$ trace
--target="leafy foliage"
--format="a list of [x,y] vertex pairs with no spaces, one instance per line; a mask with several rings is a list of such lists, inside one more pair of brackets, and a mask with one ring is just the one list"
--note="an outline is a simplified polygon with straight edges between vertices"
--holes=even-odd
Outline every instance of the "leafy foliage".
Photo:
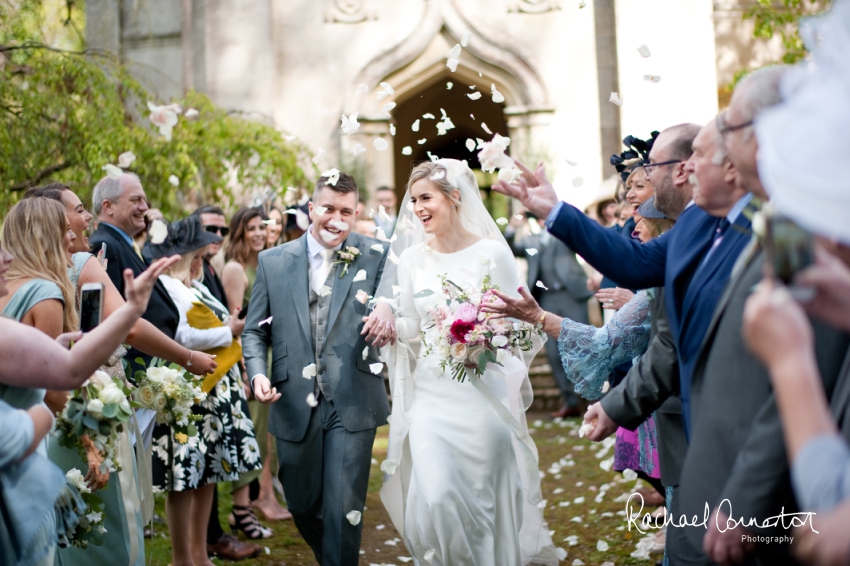
[[[104,176],[103,165],[117,162],[117,155],[131,150],[137,158],[129,170],[140,176],[150,202],[174,220],[201,203],[214,202],[227,207],[256,195],[284,197],[289,186],[302,187],[310,182],[300,163],[309,163],[304,148],[287,142],[281,133],[265,122],[222,110],[201,93],[191,92],[177,102],[184,111],[192,107],[200,113],[193,120],[181,115],[169,142],[151,126],[146,102],[160,103],[114,54],[84,49],[81,30],[82,11],[78,2],[19,0],[0,0],[0,188],[0,215],[10,207],[25,189],[51,179],[66,182],[86,201],[95,183]],[[172,174],[181,182],[177,189],[167,182]]]
[[757,0],[757,2],[746,9],[743,16],[745,20],[750,19],[754,20],[755,26],[753,34],[755,38],[764,39],[769,39],[778,33],[781,37],[785,52],[781,60],[785,64],[793,64],[804,58],[807,52],[799,33],[799,22],[801,18],[824,11],[831,4],[831,0]]

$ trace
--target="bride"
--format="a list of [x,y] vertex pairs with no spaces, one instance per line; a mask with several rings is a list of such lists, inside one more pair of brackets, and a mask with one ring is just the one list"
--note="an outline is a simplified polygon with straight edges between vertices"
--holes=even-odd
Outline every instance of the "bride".
[[475,177],[465,162],[444,159],[420,164],[411,173],[391,249],[376,297],[379,309],[388,308],[381,301],[394,307],[399,342],[381,349],[390,373],[393,403],[387,460],[381,466],[387,478],[380,495],[416,564],[444,565],[493,565],[558,564],[558,560],[539,506],[541,498],[536,446],[529,436],[524,414],[532,398],[527,365],[544,340],[536,337],[535,349],[511,358],[501,366],[490,364],[480,378],[471,376],[462,384],[440,368],[438,354],[427,354],[423,346],[417,359],[408,343],[422,333],[426,341],[433,325],[428,309],[446,298],[441,295],[440,275],[472,292],[479,290],[486,275],[504,292],[514,295],[521,284],[512,252],[481,201]]

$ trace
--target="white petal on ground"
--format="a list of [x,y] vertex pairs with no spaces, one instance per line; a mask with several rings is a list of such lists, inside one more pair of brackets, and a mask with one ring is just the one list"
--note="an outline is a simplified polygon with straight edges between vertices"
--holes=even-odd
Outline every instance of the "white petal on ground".
[[495,84],[491,84],[492,99],[494,103],[504,103],[505,99],[503,94],[497,90]]
[[573,502],[575,504],[582,504],[585,502],[585,498],[583,497],[576,497]]
[[310,379],[317,375],[317,367],[315,363],[311,363],[302,369],[302,376],[306,379]]
[[582,517],[580,516],[575,516],[570,519],[571,522],[580,523],[582,523]]
[[459,60],[455,58],[450,58],[448,59],[447,60],[446,65],[450,70],[451,72],[455,72],[459,63]]
[[426,561],[430,564],[432,561],[436,553],[437,552],[433,549],[429,549],[431,550],[426,551],[423,557],[425,561]]
[[399,541],[396,539],[392,539],[384,542],[385,545],[396,546]]
[[576,546],[578,543],[578,538],[576,535],[572,535],[567,537],[563,540],[566,542],[571,546]]
[[579,559],[575,559],[572,563],[572,566],[584,566],[585,563],[583,561]]
[[406,146],[402,148],[401,153],[404,155],[408,155],[408,156],[412,154],[412,150],[411,146]]
[[118,166],[123,169],[127,168],[135,161],[136,157],[132,152],[128,151],[123,153],[118,156]]
[[546,290],[548,290],[548,287],[545,286],[542,281],[538,280],[535,285],[536,285],[536,287]]
[[[327,179],[326,184],[333,186],[335,186],[339,179],[340,172],[337,168],[332,168],[322,173],[320,177],[324,177]],[[324,209],[323,211],[318,214],[324,214]],[[325,208],[324,206],[320,208]]]
[[420,127],[420,121],[418,118],[411,126],[412,131],[417,132],[419,131]]
[[369,86],[363,83],[360,83],[358,86],[358,90],[363,93],[368,93],[369,91]]
[[356,112],[347,117],[344,115],[341,116],[341,127],[343,131],[346,135],[350,135],[357,131],[360,125],[357,119],[358,113]]
[[319,150],[317,154],[312,158],[312,163],[317,164],[322,156],[325,154],[325,150],[323,148],[319,148]]
[[367,359],[369,351],[369,347],[367,345],[363,350],[361,354],[362,358],[365,361]]
[[361,521],[362,515],[360,511],[352,510],[346,514],[346,519],[354,526],[358,525]]
[[474,101],[480,99],[482,96],[481,92],[477,91],[475,91],[475,92],[467,94],[468,98]]
[[422,118],[425,119],[436,119],[435,115],[429,112],[422,115]]
[[637,48],[637,49],[640,54],[643,58],[648,58],[652,55],[651,54],[650,50],[647,45],[643,44]]
[[631,469],[627,469],[622,472],[624,478],[628,481],[632,481],[636,480],[638,476],[636,471]]
[[271,316],[259,322],[258,325],[260,327],[267,324],[271,324],[273,319],[273,316]]
[[572,186],[577,188],[582,186],[584,182],[582,177],[578,177],[574,177],[571,182]]
[[613,455],[611,458],[604,460],[600,463],[600,468],[601,468],[606,471],[610,471],[614,461]]
[[400,556],[402,557],[398,557],[398,560],[404,563],[407,563],[413,561],[413,558],[405,556]]
[[332,292],[332,288],[326,285],[325,285],[320,288],[318,294],[320,297],[324,297],[330,295]]
[[526,254],[533,257],[535,255],[539,252],[538,251],[536,248],[529,248],[525,249]]
[[447,90],[451,90],[453,86],[453,83],[451,81],[447,81],[446,86],[447,86]]
[[108,177],[115,180],[119,179],[124,172],[118,167],[112,164],[108,164],[104,166],[103,165],[102,170],[105,170]]
[[482,122],[481,125],[482,128],[487,134],[492,135],[493,135],[493,131],[492,133],[486,124],[487,123]]
[[353,277],[352,282],[365,281],[367,277],[367,273],[365,270],[361,269],[356,273],[354,279]]
[[362,144],[358,143],[352,148],[351,152],[352,156],[356,157],[365,152],[366,152],[366,149]]
[[455,58],[455,59],[459,58],[462,50],[460,44],[456,44],[451,50],[449,54],[450,59],[451,58]]
[[314,394],[313,392],[309,393],[306,399],[306,403],[311,407],[315,407],[319,404]]
[[422,145],[426,143],[427,142],[427,138],[423,138],[421,139],[416,142],[420,145]]
[[151,243],[158,245],[165,241],[168,234],[168,229],[166,223],[159,219],[157,219],[152,222],[149,232]]
[[609,102],[610,102],[618,106],[622,106],[623,104],[623,97],[622,97],[616,92],[612,92],[609,98]]
[[568,554],[566,550],[562,548],[558,547],[555,550],[556,555],[559,561],[561,561],[566,559]]
[[599,540],[597,543],[597,550],[601,552],[605,552],[609,550],[609,546],[607,542],[603,540]]
[[376,138],[373,142],[372,144],[375,149],[379,151],[384,151],[388,148],[388,144],[386,140],[382,138]]
[[661,78],[660,76],[656,75],[644,75],[643,78],[646,81],[656,83],[660,82]]
[[508,225],[509,221],[506,217],[500,217],[496,219],[496,223],[499,225],[504,226]]
[[184,114],[185,118],[186,118],[190,120],[197,118],[199,115],[199,111],[193,108],[188,108],[185,112]]

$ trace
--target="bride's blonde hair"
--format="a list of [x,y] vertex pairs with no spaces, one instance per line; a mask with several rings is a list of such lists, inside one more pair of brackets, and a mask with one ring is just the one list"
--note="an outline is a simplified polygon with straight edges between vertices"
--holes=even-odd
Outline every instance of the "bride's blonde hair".
[[[452,193],[459,191],[459,187],[452,185],[448,179],[448,172],[444,166],[436,162],[428,161],[420,163],[411,172],[407,186],[407,191],[409,192],[413,184],[420,180],[427,178],[436,187],[459,209],[463,204],[459,198],[455,198]],[[472,186],[477,186],[474,175],[469,168],[466,167],[462,175],[467,176]]]
[[40,197],[22,200],[11,209],[5,219],[3,227],[3,244],[14,257],[13,261],[5,276],[8,280],[33,279],[41,279],[53,282],[60,288],[64,299],[64,311],[63,328],[66,333],[78,329],[79,321],[75,298],[75,289],[68,276],[68,269],[71,265],[64,242],[68,222],[65,208],[60,202]]

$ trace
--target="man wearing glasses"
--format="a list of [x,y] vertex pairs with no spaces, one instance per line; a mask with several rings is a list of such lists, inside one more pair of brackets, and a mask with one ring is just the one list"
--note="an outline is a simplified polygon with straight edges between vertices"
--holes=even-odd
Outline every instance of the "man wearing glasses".
[[[223,304],[227,304],[221,280],[209,261],[221,250],[224,239],[207,247],[203,255],[203,272],[204,276],[202,283],[209,289],[213,296]],[[223,238],[228,237],[229,230],[223,209],[213,205],[206,205],[197,209],[193,214],[200,216],[202,224],[205,230],[219,235]]]

